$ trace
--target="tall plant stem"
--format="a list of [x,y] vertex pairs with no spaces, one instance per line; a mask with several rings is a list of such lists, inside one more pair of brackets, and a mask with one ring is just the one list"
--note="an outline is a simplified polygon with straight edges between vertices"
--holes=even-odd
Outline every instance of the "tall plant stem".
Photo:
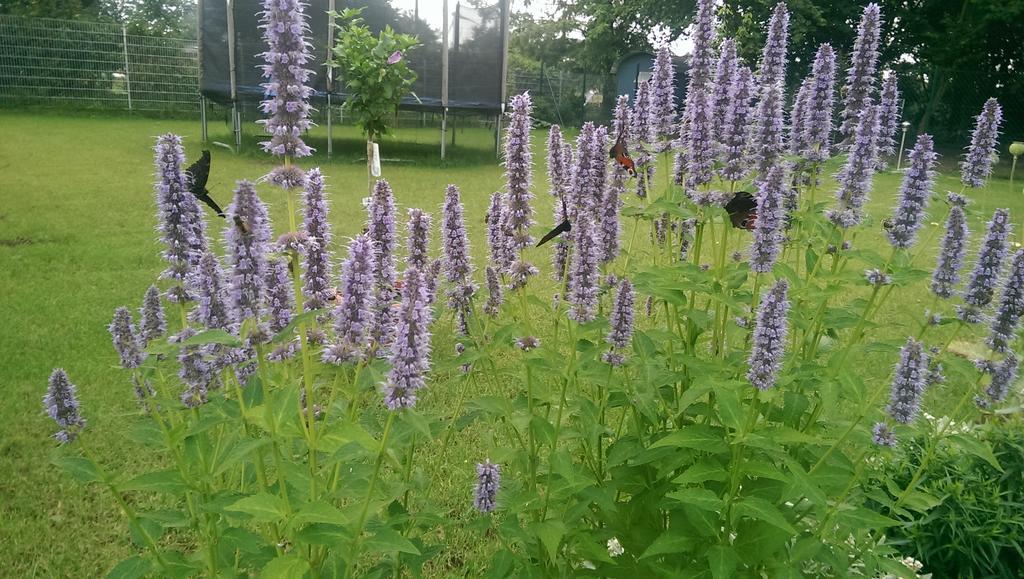
[[939,429],[934,437],[929,437],[925,456],[907,486],[897,498],[896,502],[890,507],[890,512],[895,511],[904,503],[920,480],[933,458],[936,448],[962,409],[972,398],[981,381],[983,373],[972,387],[967,390],[951,413],[946,421]]
[[346,579],[352,576],[352,572],[358,562],[362,541],[362,533],[365,527],[370,505],[379,477],[381,468],[386,451],[388,438],[394,421],[395,411],[389,411],[388,416],[382,436],[379,449],[375,463],[374,469],[356,528],[354,543],[351,559],[346,567],[345,575]]

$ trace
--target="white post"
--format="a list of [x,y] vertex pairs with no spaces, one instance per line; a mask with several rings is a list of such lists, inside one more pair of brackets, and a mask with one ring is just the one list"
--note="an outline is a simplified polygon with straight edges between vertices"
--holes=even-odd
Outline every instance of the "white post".
[[236,41],[235,34],[235,26],[233,12],[233,0],[226,0],[229,68],[230,92],[232,107],[231,113],[232,117],[233,130],[235,138],[236,153],[240,151],[241,145],[241,121],[240,112],[237,105],[237,82],[236,78],[235,45]]
[[[332,94],[334,86],[333,67],[327,66],[327,73],[326,91],[327,113],[327,156],[331,158],[333,151]],[[333,15],[329,15],[328,20],[328,36],[326,61],[331,59],[334,45],[334,31],[335,23]],[[328,5],[329,14],[333,14],[335,10],[335,0],[329,0]]]
[[906,137],[910,124],[909,122],[905,121],[902,124],[902,134],[900,146],[896,168],[896,171],[899,171],[901,167],[901,163],[904,150]]
[[446,135],[447,125],[448,103],[449,61],[448,45],[449,23],[448,0],[443,0],[442,10],[443,14],[442,35],[442,50],[441,55],[442,77],[441,96],[442,106],[441,143],[440,156],[443,161],[446,155]]
[[201,132],[201,140],[204,144],[208,142],[208,130],[207,107],[206,97],[200,95]]
[[123,47],[124,67],[125,83],[127,98],[127,102],[129,111],[132,111],[133,107],[132,103],[130,79],[129,64],[127,45],[127,38],[126,27],[122,23],[122,35]]

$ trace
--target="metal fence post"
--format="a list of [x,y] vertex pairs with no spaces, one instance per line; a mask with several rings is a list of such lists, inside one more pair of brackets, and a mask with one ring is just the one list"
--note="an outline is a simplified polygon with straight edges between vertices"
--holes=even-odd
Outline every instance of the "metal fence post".
[[128,110],[132,111],[133,107],[132,104],[131,87],[129,67],[128,48],[127,50],[128,43],[127,38],[126,27],[122,24],[121,26],[123,47],[124,67],[125,83],[127,98]]

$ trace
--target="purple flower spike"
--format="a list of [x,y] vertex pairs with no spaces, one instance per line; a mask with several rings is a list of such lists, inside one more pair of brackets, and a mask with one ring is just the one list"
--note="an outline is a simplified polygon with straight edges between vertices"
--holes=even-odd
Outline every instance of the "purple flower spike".
[[862,114],[873,103],[877,65],[881,23],[880,6],[874,2],[865,7],[859,24],[850,66],[847,70],[847,78],[844,90],[844,109],[841,116],[842,120],[840,132],[844,139],[850,140],[854,138]]
[[675,135],[675,122],[676,118],[675,99],[675,73],[671,55],[667,45],[663,45],[657,52],[650,81],[651,85],[650,118],[649,123],[655,152],[661,153],[668,150]]
[[814,79],[812,75],[808,75],[801,84],[791,110],[790,117],[789,149],[792,154],[799,155],[807,148],[806,141],[806,125],[810,94],[813,89]]
[[1008,352],[1010,346],[1015,339],[1020,318],[1024,313],[1024,248],[1014,253],[1009,274],[1003,285],[1002,298],[992,321],[991,332],[988,343],[992,349],[998,352]]
[[511,265],[510,255],[508,249],[508,243],[504,226],[504,211],[503,196],[501,192],[493,192],[486,217],[487,225],[487,238],[491,259],[499,271],[507,271]]
[[878,112],[876,106],[869,106],[864,109],[857,127],[854,143],[846,162],[837,176],[839,186],[836,192],[838,207],[827,212],[828,218],[839,227],[848,228],[858,225],[863,218],[863,208],[868,199],[868,194],[872,185],[877,159]]
[[540,339],[534,336],[524,336],[516,339],[515,344],[521,351],[528,352],[540,347],[541,343]]
[[167,293],[168,300],[174,302],[188,301],[190,297],[187,287],[190,275],[197,265],[200,257],[206,249],[205,222],[196,198],[188,189],[188,177],[183,168],[185,160],[181,137],[173,134],[165,134],[157,138],[155,161],[157,178],[155,187],[159,222],[158,228],[165,246],[162,256],[169,266],[161,273],[160,278],[173,280],[178,284]]
[[593,320],[596,315],[598,296],[598,250],[593,221],[588,215],[581,215],[574,225],[573,236],[575,243],[570,273],[568,300],[571,306],[567,315],[578,322],[583,323]]
[[948,197],[951,207],[946,223],[946,232],[941,242],[936,267],[933,273],[931,285],[931,291],[936,295],[943,298],[948,298],[952,296],[956,287],[960,280],[960,271],[966,254],[969,232],[964,206],[966,202],[965,198],[955,193],[949,193]]
[[752,71],[744,65],[738,65],[736,73],[736,77],[730,89],[727,107],[724,113],[721,131],[721,139],[723,150],[723,159],[725,164],[720,173],[721,177],[726,180],[737,181],[742,180],[749,171],[746,154],[747,150],[747,139],[749,132],[748,122],[751,109],[750,104],[754,88]]
[[1002,402],[1008,395],[1011,387],[1017,376],[1019,361],[1017,357],[1013,352],[1009,352],[1003,362],[996,366],[992,374],[991,382],[986,389],[986,394],[989,400],[983,405],[987,407],[993,404]]
[[[598,148],[597,141],[597,129],[593,123],[589,121],[584,123],[577,138],[576,155],[576,164],[574,169],[571,190],[571,194],[567,200],[570,220],[574,222],[581,213],[590,215],[596,202],[600,199],[603,186],[603,170],[597,165],[604,166],[606,153],[602,151],[600,157],[595,158],[595,152]],[[598,181],[599,175],[602,179]]]
[[623,279],[620,284],[615,299],[610,321],[611,329],[606,338],[606,342],[616,348],[622,349],[629,346],[634,328],[634,302],[635,298],[632,284],[627,279]]
[[374,293],[375,314],[371,336],[382,351],[390,347],[393,326],[392,315],[392,306],[396,296],[394,287],[397,277],[395,253],[396,245],[396,215],[397,211],[391,187],[386,180],[381,179],[376,182],[371,196],[366,204],[368,213],[367,232],[374,247],[374,265],[372,270],[375,276]]
[[428,268],[428,255],[429,233],[431,225],[431,216],[416,208],[412,208],[408,210],[407,234],[407,266],[415,267],[421,271],[426,272]]
[[261,111],[270,117],[259,122],[265,125],[265,132],[272,136],[270,141],[260,143],[264,150],[276,156],[302,157],[311,155],[313,150],[306,145],[299,136],[311,126],[309,119],[311,108],[307,102],[313,91],[308,85],[313,72],[305,67],[313,58],[310,51],[311,45],[303,36],[309,31],[303,3],[298,0],[264,0],[260,26],[268,49],[260,55],[266,64],[262,66],[262,75],[268,81],[262,84],[266,98],[260,105]]
[[550,187],[549,191],[551,195],[557,198],[566,195],[571,184],[571,173],[569,161],[565,156],[565,145],[559,125],[555,124],[550,126],[547,144],[547,174]]
[[752,271],[763,273],[770,272],[781,250],[785,224],[785,211],[783,207],[784,196],[787,185],[786,167],[780,164],[771,167],[764,180],[760,185],[757,200],[757,213],[750,252],[750,267]]
[[266,304],[270,331],[276,334],[286,327],[290,323],[293,316],[294,304],[294,296],[291,279],[286,261],[279,258],[268,261],[268,272],[266,286]]
[[630,125],[630,133],[636,145],[642,148],[650,144],[655,139],[652,135],[651,116],[651,85],[649,81],[638,82],[635,99],[631,110]]
[[685,106],[685,125],[680,130],[681,141],[686,145],[682,153],[682,162],[686,170],[685,184],[687,193],[693,198],[697,188],[711,182],[715,157],[714,137],[713,130],[715,122],[713,75],[712,75],[714,32],[714,2],[710,0],[698,0],[693,39],[694,47],[690,62],[690,73]]
[[443,267],[443,260],[440,258],[435,258],[430,263],[425,273],[425,281],[428,300],[428,305],[432,305],[435,301],[437,293],[437,283],[440,277]]
[[[620,249],[620,229],[619,212],[622,203],[621,199],[625,192],[625,185],[629,176],[627,170],[617,163],[608,174],[600,204],[598,216],[600,220],[599,245],[600,261],[605,264],[612,261],[618,256]],[[614,128],[615,133],[628,140],[628,97],[620,95],[616,106]]]
[[197,306],[193,311],[193,320],[209,329],[229,329],[231,324],[230,311],[226,302],[226,293],[222,277],[223,273],[219,260],[213,253],[208,251],[202,257],[196,277],[196,296]]
[[307,239],[304,255],[303,292],[306,299],[304,308],[309,310],[324,308],[333,294],[331,283],[333,271],[328,248],[332,239],[330,223],[328,217],[329,210],[325,194],[323,177],[319,168],[314,168],[308,172],[304,192],[304,228]]
[[[554,242],[554,249],[552,253],[552,276],[555,281],[562,281],[565,277],[569,253],[571,236],[571,231],[558,237]],[[564,210],[563,205],[560,201],[556,201],[553,205],[553,223],[560,224],[569,219]]]
[[[465,225],[463,208],[458,187],[451,184],[447,186],[445,200],[442,210],[443,217],[442,226],[442,252],[444,257],[446,278],[452,285],[447,294],[449,307],[457,312],[463,323],[470,312],[471,300],[477,288],[472,279],[473,269],[470,259],[469,241]],[[466,329],[463,324],[461,329],[466,333]]]
[[787,297],[789,283],[782,277],[771,288],[762,295],[756,318],[756,326],[753,333],[753,342],[747,377],[751,384],[763,391],[770,389],[775,385],[777,376],[782,364],[788,325],[787,316],[789,305]]
[[783,97],[787,56],[789,13],[784,3],[780,2],[775,8],[769,25],[766,43],[763,49],[758,81],[760,86],[759,97],[753,120],[752,157],[755,161],[758,173],[763,179],[772,165],[776,164],[785,152],[783,110]]
[[70,443],[76,438],[79,431],[85,427],[86,421],[81,417],[75,385],[70,382],[65,370],[56,367],[49,378],[47,391],[43,399],[44,408],[49,416],[56,422],[60,429],[53,437],[62,444]]
[[507,189],[508,213],[509,224],[513,233],[511,244],[512,249],[517,252],[532,245],[534,241],[528,230],[533,224],[533,210],[531,204],[533,197],[531,190],[532,180],[532,154],[530,148],[530,132],[532,105],[529,93],[524,93],[511,98],[511,115],[505,141],[505,157]]
[[135,331],[130,311],[125,307],[117,307],[112,322],[108,327],[113,339],[113,344],[120,357],[120,363],[123,368],[129,369],[138,368],[146,357],[141,350],[139,339]]
[[161,301],[160,291],[155,285],[151,285],[147,290],[144,296],[142,307],[140,309],[140,326],[139,328],[141,345],[144,349],[150,342],[163,336],[166,331],[166,323],[164,310]]
[[259,198],[252,183],[246,180],[238,181],[233,202],[227,210],[228,217],[224,235],[228,248],[228,261],[231,267],[230,294],[230,302],[233,313],[233,321],[240,325],[244,320],[258,318],[260,306],[263,297],[267,272],[267,253],[270,236],[270,227],[267,208]]
[[391,367],[384,389],[384,404],[391,411],[414,407],[417,399],[416,393],[425,386],[424,374],[429,370],[430,342],[430,334],[429,330],[430,314],[426,306],[427,298],[422,275],[416,268],[408,268],[405,273],[402,294],[402,300],[397,317],[395,328],[395,338],[390,359]]
[[894,73],[883,80],[879,106],[879,121],[880,127],[878,151],[879,158],[878,165],[878,170],[882,170],[887,166],[883,159],[896,155],[896,135],[899,125],[901,111],[900,102],[900,94],[898,86],[898,79]]
[[729,37],[722,41],[712,87],[713,94],[712,101],[713,118],[712,135],[719,139],[723,136],[723,130],[726,114],[731,102],[730,93],[733,89],[740,64],[736,51],[735,41]]
[[980,310],[990,303],[994,295],[1007,251],[1008,238],[1012,228],[1008,209],[997,209],[988,223],[986,235],[980,247],[976,264],[962,298],[967,306],[960,311],[960,319],[969,323],[976,323],[980,321]]
[[487,266],[485,271],[488,291],[488,299],[484,307],[484,312],[491,317],[497,316],[503,303],[503,290],[497,273],[492,266]]
[[877,422],[873,428],[873,435],[872,440],[876,445],[888,447],[895,447],[897,444],[897,440],[894,432],[889,425],[883,422]]
[[982,111],[977,118],[970,145],[964,159],[961,163],[961,182],[966,186],[974,188],[982,187],[991,173],[993,155],[995,154],[1000,125],[1002,120],[1002,109],[996,98],[990,98],[985,103]]
[[893,420],[902,424],[909,424],[913,422],[919,412],[929,373],[928,356],[922,343],[910,338],[902,349],[900,359],[897,365],[891,388],[891,396],[888,411]]
[[476,464],[477,476],[477,483],[475,489],[475,493],[474,506],[482,513],[489,513],[494,511],[497,506],[497,495],[500,489],[500,465],[492,463],[488,460],[483,463]]
[[927,206],[931,196],[935,175],[934,169],[938,156],[934,151],[932,137],[926,134],[918,135],[915,145],[908,156],[908,169],[902,180],[899,202],[894,212],[891,226],[886,233],[893,247],[907,249],[913,246],[920,228],[926,215]]
[[324,363],[339,364],[361,360],[364,356],[368,348],[374,321],[375,304],[374,293],[375,278],[374,273],[375,250],[368,234],[360,234],[348,245],[348,256],[342,266],[340,296],[339,304],[334,311],[335,331],[338,342],[324,351],[323,358]]
[[802,125],[804,134],[801,140],[804,148],[801,154],[807,160],[820,163],[831,157],[831,137],[833,126],[834,91],[836,70],[835,54],[830,44],[822,44],[818,49],[812,69],[813,82],[808,93],[805,117]]
[[892,284],[892,278],[891,276],[876,268],[864,271],[865,279],[870,286],[883,286]]

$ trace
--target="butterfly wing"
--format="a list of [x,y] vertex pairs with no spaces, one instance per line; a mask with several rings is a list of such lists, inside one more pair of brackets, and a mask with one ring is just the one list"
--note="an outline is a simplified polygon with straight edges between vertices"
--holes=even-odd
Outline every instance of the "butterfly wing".
[[749,192],[741,191],[736,193],[732,199],[726,204],[725,209],[728,214],[733,227],[748,230],[753,229],[753,225],[756,218],[757,203],[755,198]]
[[537,243],[536,247],[540,247],[561,234],[571,230],[570,220],[566,219],[561,223],[542,237],[540,241]]
[[187,168],[186,172],[191,176],[190,181],[190,190],[197,195],[205,190],[210,171],[211,157],[209,150],[204,150],[200,158]]
[[224,212],[220,206],[208,195],[210,194],[203,192],[205,193],[198,194],[197,197],[199,199],[209,206],[219,217],[225,218],[226,216]]

